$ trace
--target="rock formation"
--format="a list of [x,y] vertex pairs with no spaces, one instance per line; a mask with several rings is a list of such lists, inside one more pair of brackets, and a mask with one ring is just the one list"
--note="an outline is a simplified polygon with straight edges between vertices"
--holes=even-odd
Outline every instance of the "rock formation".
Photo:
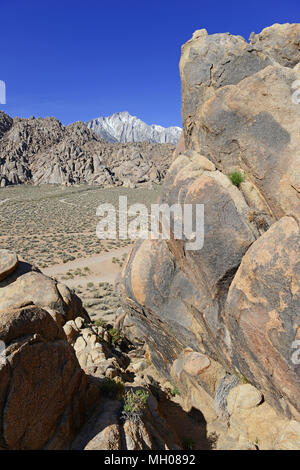
[[[278,434],[282,425],[298,430],[290,442],[295,449],[300,446],[299,430],[300,410],[300,365],[291,358],[300,332],[300,234],[299,230],[300,210],[300,166],[299,139],[300,107],[292,101],[293,81],[299,80],[300,24],[290,25],[275,25],[252,37],[249,44],[241,37],[228,34],[209,34],[204,30],[196,31],[191,39],[182,48],[180,71],[182,83],[182,109],[184,141],[177,150],[161,190],[161,204],[204,204],[204,246],[201,250],[187,251],[188,239],[177,240],[172,233],[170,240],[147,240],[138,242],[133,249],[122,272],[121,286],[126,316],[123,322],[128,335],[148,344],[153,363],[160,372],[174,382],[187,398],[187,405],[196,407],[206,414],[208,424],[216,418],[215,399],[221,395],[226,409],[216,415],[226,415],[231,428],[224,433],[217,429],[217,434],[227,436],[227,442],[220,440],[220,448],[256,446],[262,448],[287,448],[286,437]],[[251,393],[252,412],[240,411],[248,409],[246,404],[238,405],[240,417],[232,404],[243,391]],[[233,185],[228,176],[233,171],[241,176],[241,184]],[[255,444],[255,432],[259,433],[260,426],[260,444]],[[242,414],[247,424],[241,430]],[[223,387],[227,379],[233,388]],[[246,388],[247,381],[254,389]],[[245,403],[241,394],[239,403]]]
[[91,120],[86,123],[88,127],[94,131],[98,136],[109,142],[138,142],[161,143],[166,143],[177,144],[181,133],[181,128],[177,127],[170,127],[166,128],[156,125],[148,125],[144,122],[135,116],[131,116],[128,112],[119,112],[107,117],[101,117]]
[[106,142],[99,137],[82,122],[77,122],[65,127],[56,118],[36,118],[24,119],[18,118],[12,119],[0,111],[0,187],[15,184],[29,183],[34,184],[61,184],[68,185],[82,183],[104,186],[121,185],[135,185],[140,183],[151,182],[159,183],[163,178],[170,163],[174,148],[172,144],[129,143],[125,144],[111,144]]
[[[108,449],[116,450],[123,449],[181,449],[181,444],[176,434],[160,411],[157,400],[148,387],[148,382],[138,377],[133,380],[138,363],[139,370],[147,368],[147,361],[134,360],[134,349],[130,349],[131,359],[117,345],[113,345],[109,327],[94,325],[84,309],[79,298],[67,287],[44,275],[32,266],[19,260],[15,253],[0,249],[0,450]],[[121,419],[123,406],[122,397],[116,392],[125,389],[124,382],[128,382],[129,389],[146,391],[148,395],[142,420],[134,421]],[[119,343],[125,342],[125,350],[129,342],[120,338]]]
[[68,447],[98,401],[98,391],[80,367],[73,348],[69,345],[62,326],[67,321],[80,315],[87,319],[87,315],[76,295],[66,287],[45,276],[26,263],[17,260],[16,254],[0,249],[0,339],[6,350],[1,350],[0,371],[0,407],[1,411],[0,430],[0,449],[20,450],[37,449],[60,449]]

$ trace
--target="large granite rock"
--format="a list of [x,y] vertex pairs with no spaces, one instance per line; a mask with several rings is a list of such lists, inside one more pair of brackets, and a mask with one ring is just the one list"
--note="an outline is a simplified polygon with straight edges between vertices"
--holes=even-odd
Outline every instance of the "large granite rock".
[[82,425],[98,394],[78,364],[74,351],[67,341],[63,330],[47,312],[36,306],[30,306],[14,310],[1,310],[0,315],[0,339],[5,345],[5,358],[1,357],[0,370],[0,423],[1,427],[0,440],[0,449],[7,450],[66,449]]
[[15,270],[18,264],[18,259],[16,254],[7,250],[0,249],[0,281],[4,280],[7,277]]
[[[79,316],[88,319],[88,315],[82,305],[82,303],[75,293],[64,285],[46,276],[27,263],[23,262],[18,263],[16,254],[7,250],[0,250],[0,311],[12,309],[17,309],[29,305],[35,305],[47,310],[60,325],[64,325],[66,321],[74,319]],[[1,278],[1,270],[2,272],[2,281]]]
[[[154,365],[177,384],[192,406],[199,406],[198,394],[205,408],[210,410],[209,397],[221,403],[226,417],[226,397],[231,386],[248,381],[257,388],[280,415],[300,420],[300,365],[292,360],[296,340],[299,340],[299,299],[300,277],[299,254],[300,181],[299,138],[300,108],[292,100],[293,84],[299,77],[298,39],[299,25],[274,25],[256,37],[252,35],[250,45],[243,38],[224,34],[208,35],[205,30],[196,31],[190,41],[183,46],[180,64],[185,147],[176,153],[163,185],[160,202],[167,204],[204,204],[204,246],[193,250],[188,249],[189,238],[175,239],[174,216],[170,221],[171,235],[169,240],[150,240],[136,243],[123,269],[121,287],[127,319],[122,322],[134,333],[132,337],[147,342]],[[270,424],[273,414],[262,404],[255,415],[260,423],[265,412]],[[227,176],[231,171],[239,172],[243,180],[236,188]],[[199,357],[199,366],[185,366],[189,354]],[[279,443],[272,438],[264,445],[276,448]]]
[[300,165],[300,156],[299,152],[300,140],[298,129],[300,117],[300,107],[292,102],[292,83],[300,76],[299,72],[277,65],[268,67],[235,85],[225,87],[217,91],[211,99],[205,103],[195,120],[193,135],[196,142],[192,146],[216,164],[225,174],[235,170],[243,171],[248,182],[254,186],[262,198],[265,207],[264,212],[270,215],[275,219],[285,214],[297,213],[299,217]]
[[[285,412],[286,400],[290,408],[300,411],[298,398],[300,391],[300,365],[292,362],[292,355],[294,351],[292,347],[294,341],[299,340],[300,310],[300,268],[299,264],[300,256],[300,235],[298,223],[291,217],[283,217],[252,245],[243,259],[229,290],[226,309],[227,315],[226,322],[230,330],[232,362],[251,382],[264,391],[266,398],[280,411]],[[283,396],[285,400],[278,399]]]
[[270,59],[263,54],[257,51],[240,36],[233,36],[228,33],[208,35],[207,31],[204,29],[195,32],[191,40],[186,43],[182,48],[182,53],[180,61],[180,71],[182,86],[182,116],[184,129],[185,141],[187,148],[191,148],[191,143],[194,142],[193,135],[193,129],[197,115],[204,103],[210,98],[214,96],[216,90],[228,85],[235,85],[245,78],[254,74],[272,63]]
[[280,64],[286,67],[293,67],[300,62],[300,24],[291,24],[287,23],[285,24],[275,24],[262,30],[261,33],[257,34],[252,33],[250,37],[250,43],[254,46],[256,50],[261,51]]

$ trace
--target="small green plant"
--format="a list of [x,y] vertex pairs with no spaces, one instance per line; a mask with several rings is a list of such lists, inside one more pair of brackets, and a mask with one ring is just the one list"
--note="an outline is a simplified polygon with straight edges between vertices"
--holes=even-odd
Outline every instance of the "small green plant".
[[147,402],[149,396],[149,392],[145,390],[141,389],[135,391],[131,389],[125,393],[124,397],[124,401],[122,415],[123,419],[135,422],[140,422],[145,408],[146,408]]
[[232,183],[234,185],[238,187],[244,180],[244,176],[240,172],[236,171],[234,172],[232,172],[227,175],[230,180]]
[[174,397],[178,395],[180,395],[180,393],[177,387],[178,386],[173,386],[171,390],[171,395]]
[[114,344],[118,341],[120,337],[120,333],[114,328],[112,328],[108,330],[109,335],[110,333],[112,344]]
[[195,446],[195,444],[192,438],[186,437],[187,438],[183,438],[182,442],[182,446],[184,450],[194,450]]
[[114,380],[107,378],[105,378],[101,384],[100,387],[100,392],[104,395],[112,399],[118,400],[123,396],[124,392],[124,385],[122,382],[118,382]]
[[251,383],[243,374],[242,375],[240,371],[236,369],[237,375],[242,385],[243,384],[251,384]]
[[94,325],[98,327],[104,327],[106,326],[106,322],[102,319],[99,319],[94,321]]

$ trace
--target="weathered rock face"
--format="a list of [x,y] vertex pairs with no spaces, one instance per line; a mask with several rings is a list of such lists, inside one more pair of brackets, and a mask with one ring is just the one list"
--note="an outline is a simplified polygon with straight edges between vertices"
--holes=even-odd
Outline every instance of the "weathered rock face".
[[12,125],[13,121],[13,120],[2,111],[0,111],[0,137],[1,139],[4,134],[4,133],[8,131]]
[[33,304],[47,310],[60,325],[64,325],[65,322],[80,316],[88,318],[87,314],[80,299],[69,289],[64,285],[42,274],[35,268],[26,262],[18,261],[16,254],[7,250],[0,250],[0,311],[5,310],[16,309]]
[[287,24],[274,24],[273,26],[263,29],[261,33],[257,34],[252,33],[250,37],[250,43],[254,46],[256,50],[261,51],[280,64],[286,67],[293,67],[300,62],[300,31],[299,24]]
[[65,184],[86,183],[104,186],[143,183],[149,181],[158,183],[164,176],[169,165],[174,147],[170,144],[131,143],[125,144],[109,144],[103,140],[81,122],[75,123],[65,127],[55,118],[22,119],[18,118],[13,119],[1,112],[0,117],[0,187],[12,184],[30,183],[35,184]]
[[[223,397],[228,373],[255,385],[279,414],[299,420],[300,378],[299,361],[292,361],[295,343],[299,338],[300,310],[299,220],[300,212],[299,189],[300,179],[299,140],[300,108],[292,100],[293,82],[299,78],[299,43],[300,25],[274,25],[255,37],[250,45],[244,39],[226,34],[208,36],[205,30],[196,31],[190,41],[183,46],[180,67],[182,83],[182,110],[184,126],[185,148],[175,154],[161,191],[161,204],[204,204],[204,244],[200,249],[188,250],[189,238],[176,239],[174,232],[174,218],[171,217],[171,240],[137,242],[123,269],[121,286],[127,318],[123,324],[132,325],[132,338],[137,337],[147,343],[155,366],[177,384],[193,406],[201,404],[208,410],[209,397]],[[237,170],[245,179],[237,188],[226,175]],[[256,417],[259,423],[264,412],[272,419],[267,407],[260,404]],[[194,355],[197,364],[186,365],[188,354]],[[263,445],[276,447],[275,439]],[[231,378],[229,383],[237,385]]]
[[300,269],[299,265],[300,255],[300,235],[298,223],[291,217],[284,217],[276,223],[260,238],[248,250],[230,287],[226,305],[227,321],[232,341],[231,348],[232,363],[254,384],[264,391],[266,398],[275,406],[280,407],[280,401],[275,398],[283,395],[293,407],[299,412],[298,396],[300,391],[299,382],[300,364],[294,364],[292,360],[293,351],[292,346],[293,342],[299,339],[300,291]]
[[0,250],[0,281],[4,280],[7,277],[16,269],[18,263],[18,259],[16,254],[7,250]]
[[291,69],[275,65],[268,67],[233,86],[227,86],[216,92],[214,97],[205,103],[196,119],[195,125],[193,130],[194,148],[215,163],[217,167],[225,173],[236,170],[243,170],[249,182],[253,184],[260,195],[265,205],[265,212],[276,218],[299,211],[300,169],[299,136],[297,130],[300,119],[300,107],[292,102],[292,84],[300,75]]
[[96,392],[79,365],[72,347],[68,343],[62,329],[46,311],[36,306],[30,306],[15,310],[1,310],[0,315],[0,340],[4,342],[6,347],[5,358],[1,357],[0,370],[0,399],[1,419],[0,448],[13,450],[44,449],[60,449],[68,447],[78,430],[82,425],[96,397]]
[[182,54],[180,62],[180,72],[182,84],[182,114],[185,138],[185,142],[188,148],[191,148],[191,142],[197,141],[193,137],[193,129],[196,119],[197,114],[207,100],[214,96],[216,90],[228,85],[235,85],[247,77],[256,73],[260,70],[271,64],[271,60],[248,44],[242,37],[228,34],[220,34],[208,35],[206,30],[203,29],[195,32],[192,39],[185,44],[182,48]]
[[79,314],[88,321],[88,316],[76,295],[65,286],[45,276],[28,263],[18,261],[16,254],[5,250],[0,250],[0,340],[5,349],[1,348],[0,363],[0,448],[13,450],[22,449],[62,449],[68,447],[83,424],[98,399],[98,392],[80,366],[73,349],[69,344],[61,326],[68,320],[76,318]]
[[[145,361],[131,362],[135,354],[131,347],[131,359],[120,348],[124,340],[127,351],[128,341],[120,337],[117,345],[112,342],[111,325],[97,326],[91,322],[80,301],[70,289],[41,273],[31,265],[19,261],[16,254],[5,250],[0,250],[0,358],[0,450],[77,449],[117,450],[122,449],[181,449],[180,441],[159,409],[157,401],[148,388],[149,380],[143,376],[135,377],[135,370],[143,370],[150,365]],[[140,419],[134,422],[128,417],[121,419],[123,404],[120,389],[124,394],[127,381],[129,387],[143,390],[150,394]]]

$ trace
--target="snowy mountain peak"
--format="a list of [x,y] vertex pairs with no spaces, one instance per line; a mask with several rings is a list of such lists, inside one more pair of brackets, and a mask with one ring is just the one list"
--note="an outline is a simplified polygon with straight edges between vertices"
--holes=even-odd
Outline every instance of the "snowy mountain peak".
[[165,128],[156,124],[149,125],[144,122],[135,116],[130,115],[128,111],[121,111],[106,117],[101,117],[91,120],[86,123],[87,127],[93,130],[100,137],[109,142],[139,142],[162,143],[170,143],[175,144],[178,142],[182,129],[179,127],[171,127]]

